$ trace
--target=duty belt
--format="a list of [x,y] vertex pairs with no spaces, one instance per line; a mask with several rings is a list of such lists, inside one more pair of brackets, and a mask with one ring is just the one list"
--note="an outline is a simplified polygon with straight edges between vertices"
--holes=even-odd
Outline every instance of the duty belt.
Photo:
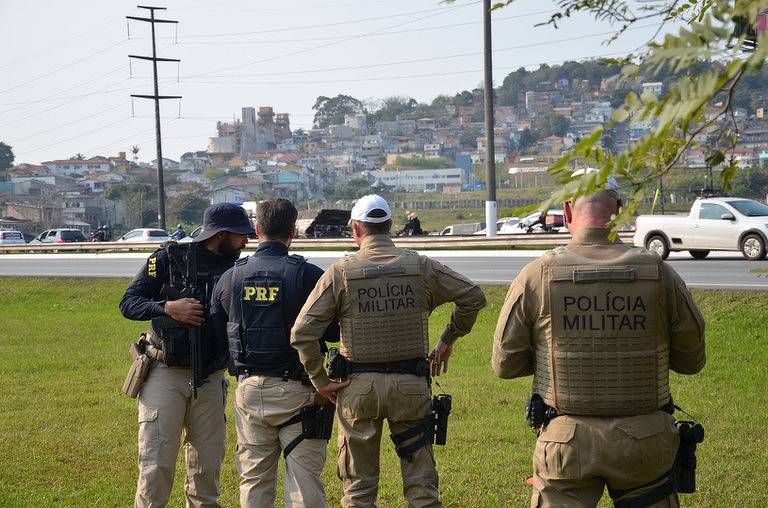
[[420,358],[407,360],[390,362],[356,363],[347,361],[346,370],[346,374],[361,373],[385,373],[410,374],[426,378],[429,374],[429,368],[426,359]]
[[249,377],[254,376],[276,377],[286,381],[291,380],[298,381],[307,386],[312,386],[307,375],[303,369],[291,371],[286,370],[284,373],[280,374],[259,372],[246,369],[239,369],[238,371],[237,378],[238,382],[241,382]]

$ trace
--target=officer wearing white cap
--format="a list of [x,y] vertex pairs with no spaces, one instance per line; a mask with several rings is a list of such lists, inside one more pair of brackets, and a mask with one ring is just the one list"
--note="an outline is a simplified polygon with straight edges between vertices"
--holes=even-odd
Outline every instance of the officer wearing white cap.
[[[152,320],[145,351],[156,363],[143,383],[138,399],[139,441],[139,477],[135,500],[135,507],[162,507],[167,505],[172,489],[179,446],[183,435],[187,472],[184,488],[187,507],[217,507],[220,492],[219,475],[225,449],[225,402],[228,384],[223,375],[227,354],[226,341],[217,341],[209,326],[206,305],[217,280],[239,257],[254,229],[243,207],[228,203],[211,205],[204,213],[204,226],[201,234],[188,244],[171,243],[152,254],[126,291],[120,303],[120,310],[126,318],[136,320]],[[200,327],[200,361],[204,382],[194,398],[191,383],[189,327]],[[198,299],[181,297],[180,292],[192,273],[196,275],[196,284],[203,296]],[[194,267],[186,266],[189,259],[195,259]]]
[[[470,331],[478,313],[486,304],[480,288],[469,280],[441,264],[415,252],[396,248],[389,235],[392,224],[389,204],[377,194],[358,199],[351,212],[353,236],[360,250],[333,264],[318,282],[301,311],[292,330],[291,342],[318,392],[336,401],[339,426],[338,474],[343,483],[344,493],[341,504],[344,508],[376,506],[379,472],[379,451],[383,419],[387,420],[401,463],[404,495],[410,507],[439,507],[438,477],[432,452],[432,436],[426,418],[431,412],[430,376],[445,372],[455,341]],[[333,362],[337,379],[331,380],[323,365],[323,357],[318,341],[329,324],[337,320],[341,326],[340,354]],[[429,355],[428,317],[435,308],[447,302],[455,302],[455,309],[437,344]]]
[[609,239],[609,223],[622,207],[615,178],[604,178],[594,169],[575,171],[574,177],[594,179],[597,191],[564,204],[565,221],[573,238],[567,246],[555,249],[526,266],[511,284],[494,333],[492,368],[500,378],[513,378],[533,375],[532,395],[527,408],[529,424],[536,429],[538,437],[533,458],[532,507],[597,506],[606,485],[617,507],[677,507],[675,460],[680,436],[675,426],[668,379],[670,369],[682,374],[695,374],[705,366],[704,321],[683,281],[671,267],[663,262],[656,254]]

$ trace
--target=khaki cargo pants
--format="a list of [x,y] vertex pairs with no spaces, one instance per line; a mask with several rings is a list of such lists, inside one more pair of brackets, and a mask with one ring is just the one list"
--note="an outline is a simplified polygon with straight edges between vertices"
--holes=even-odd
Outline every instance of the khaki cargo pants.
[[208,376],[208,382],[198,389],[198,399],[193,399],[189,384],[191,372],[187,369],[171,368],[157,364],[151,371],[141,390],[138,399],[139,418],[138,452],[139,477],[134,505],[138,508],[165,507],[171,494],[180,442],[183,434],[186,463],[186,478],[184,487],[187,507],[219,507],[218,500],[220,492],[219,475],[225,452],[225,409],[228,384],[221,370]]
[[[533,458],[533,494],[530,507],[596,507],[606,485],[614,489],[626,490],[650,483],[671,469],[678,447],[679,437],[671,415],[661,411],[650,414],[622,417],[560,416],[550,421],[538,437]],[[652,505],[653,508],[677,508],[678,504],[676,494]],[[630,499],[648,492],[661,481],[629,493],[623,499]]]
[[[379,458],[383,419],[387,419],[391,433],[400,433],[420,423],[431,409],[431,391],[427,378],[403,374],[359,373],[349,376],[350,384],[337,393],[337,413],[339,424],[339,443],[338,474],[343,483],[344,494],[340,504],[345,508],[376,506],[380,468]],[[404,496],[411,508],[441,507],[438,489],[438,478],[431,444],[416,451],[411,462],[401,458],[401,468]],[[411,444],[411,439],[404,444]]]
[[[277,428],[314,401],[314,392],[312,388],[292,380],[284,381],[279,377],[251,376],[239,381],[235,394],[235,422],[238,438],[236,467],[242,479],[240,485],[240,507],[274,507],[278,464],[282,449],[302,433],[301,422],[281,428]],[[327,440],[313,439],[304,439],[290,452],[285,462],[285,475],[284,496],[286,508],[325,508],[325,495],[321,475],[326,460]]]

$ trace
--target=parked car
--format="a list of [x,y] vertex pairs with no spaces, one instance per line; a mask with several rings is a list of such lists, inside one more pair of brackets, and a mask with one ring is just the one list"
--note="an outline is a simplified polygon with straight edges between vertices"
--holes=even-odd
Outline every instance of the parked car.
[[[511,232],[516,225],[520,222],[520,219],[516,217],[508,217],[504,218],[499,218],[496,222],[497,235],[509,234],[513,234]],[[479,231],[475,232],[474,235],[486,235],[487,228],[484,228]]]
[[57,228],[44,231],[28,243],[34,244],[41,243],[61,243],[84,242],[88,241],[84,234],[79,229],[63,228]]
[[193,242],[195,238],[199,235],[203,228],[203,226],[199,226],[194,229],[186,236],[178,241],[178,243],[188,243]]
[[482,223],[469,223],[467,224],[461,224],[451,225],[444,228],[440,233],[441,236],[466,235],[473,235],[482,229],[484,224]]
[[0,230],[0,245],[21,244],[25,244],[26,242],[21,232],[13,230]]
[[634,243],[657,253],[662,259],[666,259],[671,251],[689,251],[690,255],[696,259],[704,259],[712,250],[729,251],[740,251],[747,260],[760,260],[765,258],[768,244],[768,206],[754,200],[730,197],[697,199],[693,204],[688,215],[644,215],[636,217]]
[[119,242],[126,242],[145,243],[154,242],[161,243],[170,240],[168,233],[164,230],[160,229],[146,228],[139,228],[130,231],[117,240]]
[[549,209],[545,215],[538,212],[533,213],[521,219],[518,223],[511,226],[506,232],[506,234],[523,234],[548,233],[567,232],[568,230],[564,222],[563,210],[558,209]]

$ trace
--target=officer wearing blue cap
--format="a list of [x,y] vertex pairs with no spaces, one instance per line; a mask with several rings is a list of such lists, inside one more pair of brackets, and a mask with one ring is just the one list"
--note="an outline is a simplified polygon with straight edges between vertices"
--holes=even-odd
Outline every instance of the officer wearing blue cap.
[[[139,475],[135,507],[167,506],[172,489],[179,446],[183,434],[187,472],[185,485],[186,505],[190,507],[217,507],[220,490],[219,475],[225,451],[225,430],[224,402],[228,386],[223,374],[227,356],[227,344],[216,340],[208,324],[209,318],[205,305],[218,279],[238,258],[254,229],[243,207],[228,203],[218,203],[205,210],[202,232],[189,244],[170,243],[152,254],[127,289],[120,303],[120,310],[127,319],[152,321],[144,351],[156,364],[145,380],[138,397],[139,449]],[[189,327],[200,327],[202,375],[208,380],[198,389],[198,396],[194,399],[190,384]],[[202,301],[174,295],[190,272],[185,262],[194,258],[197,285],[205,296]],[[190,249],[194,251],[194,256],[186,256]]]

